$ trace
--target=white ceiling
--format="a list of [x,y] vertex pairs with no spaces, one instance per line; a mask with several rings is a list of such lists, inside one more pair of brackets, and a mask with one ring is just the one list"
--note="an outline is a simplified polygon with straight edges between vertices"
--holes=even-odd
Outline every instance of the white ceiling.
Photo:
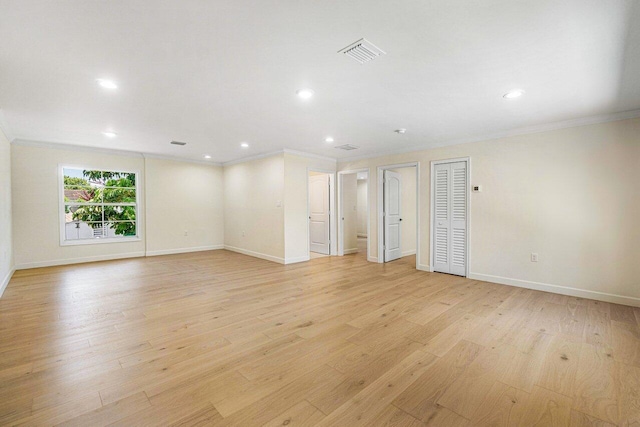
[[[528,129],[539,129],[553,123],[640,109],[640,6],[638,1],[606,0],[414,0],[289,1],[285,0],[182,1],[126,0],[94,1],[0,0],[0,123],[10,138],[119,149],[196,159],[207,153],[220,163],[285,148],[341,158],[437,146]],[[388,54],[362,65],[336,51],[365,36]],[[96,85],[96,78],[113,78],[120,87],[111,92]],[[305,87],[315,89],[315,96],[307,102],[295,96],[296,89]],[[527,91],[520,99],[506,100],[501,96],[515,87]],[[341,151],[332,147],[347,143],[361,147],[357,151]],[[111,128],[119,135],[109,140],[100,133]],[[185,148],[169,145],[170,140],[187,141]],[[408,128],[406,135],[394,134],[396,128]],[[333,145],[323,142],[327,134],[335,138]],[[239,148],[242,141],[250,142],[250,149]]]

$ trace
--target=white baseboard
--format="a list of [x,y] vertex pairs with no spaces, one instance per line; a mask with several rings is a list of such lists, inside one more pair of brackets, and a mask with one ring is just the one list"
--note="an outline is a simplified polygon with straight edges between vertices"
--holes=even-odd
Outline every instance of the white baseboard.
[[377,257],[369,256],[368,255],[367,260],[368,262],[372,262],[377,263],[378,261]]
[[416,254],[416,250],[414,249],[415,250],[403,251],[401,255],[403,257],[407,256],[414,255]]
[[536,290],[565,295],[590,299],[631,306],[640,307],[640,298],[631,297],[600,292],[549,284],[522,280],[478,273],[470,273],[468,278],[472,279],[497,283],[512,286]]
[[431,269],[429,265],[422,264],[418,264],[417,267],[418,270],[422,271],[431,272]]
[[1,298],[10,281],[14,272],[15,272],[15,268],[11,268],[0,284],[0,296]]
[[146,256],[155,256],[186,253],[206,251],[224,249],[224,245],[216,245],[196,247],[184,248],[173,249],[150,251],[146,251]]
[[358,248],[351,248],[349,249],[344,249],[343,252],[344,255],[353,254],[358,252]]
[[224,245],[224,249],[239,253],[250,256],[266,260],[282,264],[285,264],[285,259],[283,258],[277,257],[270,255],[252,251],[227,245]]
[[144,257],[146,253],[142,252],[134,252],[119,254],[106,255],[86,257],[55,260],[19,264],[15,266],[15,270],[21,270],[25,269],[46,267],[93,262],[104,261],[128,258]]
[[309,261],[310,260],[310,256],[302,256],[300,257],[290,258],[286,258],[284,262],[284,264],[291,264]]

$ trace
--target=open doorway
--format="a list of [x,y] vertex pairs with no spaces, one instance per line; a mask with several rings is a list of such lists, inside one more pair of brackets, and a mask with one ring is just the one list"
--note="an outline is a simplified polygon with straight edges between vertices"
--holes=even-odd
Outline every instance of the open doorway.
[[349,171],[342,171],[338,173],[339,186],[338,215],[339,224],[338,239],[338,255],[358,254],[369,260],[369,234],[370,230],[369,223],[369,169]]
[[314,258],[328,256],[331,254],[331,182],[331,174],[320,172],[310,171],[308,179],[309,181],[308,201],[309,221],[309,246],[310,258]]
[[378,192],[379,223],[378,228],[378,262],[388,262],[407,257],[415,257],[416,269],[419,265],[419,163],[409,163],[398,165],[391,165],[378,168],[379,179]]

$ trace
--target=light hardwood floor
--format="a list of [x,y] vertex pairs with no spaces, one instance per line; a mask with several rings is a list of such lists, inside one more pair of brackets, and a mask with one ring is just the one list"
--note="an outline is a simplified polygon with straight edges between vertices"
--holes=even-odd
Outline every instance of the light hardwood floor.
[[315,259],[306,263],[285,266],[225,251],[207,252],[17,271],[0,303],[0,425],[142,425],[335,426],[378,425],[416,426],[513,425],[531,426],[636,425],[640,424],[640,309],[522,289],[414,270],[414,256],[383,265],[366,262],[363,254]]

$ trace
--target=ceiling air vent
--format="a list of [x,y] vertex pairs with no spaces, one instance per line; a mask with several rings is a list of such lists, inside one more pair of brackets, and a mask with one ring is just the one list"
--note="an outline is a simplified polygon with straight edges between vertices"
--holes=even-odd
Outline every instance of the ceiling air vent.
[[348,151],[352,150],[355,150],[359,148],[360,147],[349,144],[346,144],[344,145],[337,146],[334,148]]
[[171,140],[170,144],[175,145],[181,146],[185,146],[186,144],[186,142],[172,141]]
[[342,53],[352,58],[358,62],[362,64],[370,61],[386,53],[379,48],[374,45],[366,39],[363,38],[338,51],[338,53]]

